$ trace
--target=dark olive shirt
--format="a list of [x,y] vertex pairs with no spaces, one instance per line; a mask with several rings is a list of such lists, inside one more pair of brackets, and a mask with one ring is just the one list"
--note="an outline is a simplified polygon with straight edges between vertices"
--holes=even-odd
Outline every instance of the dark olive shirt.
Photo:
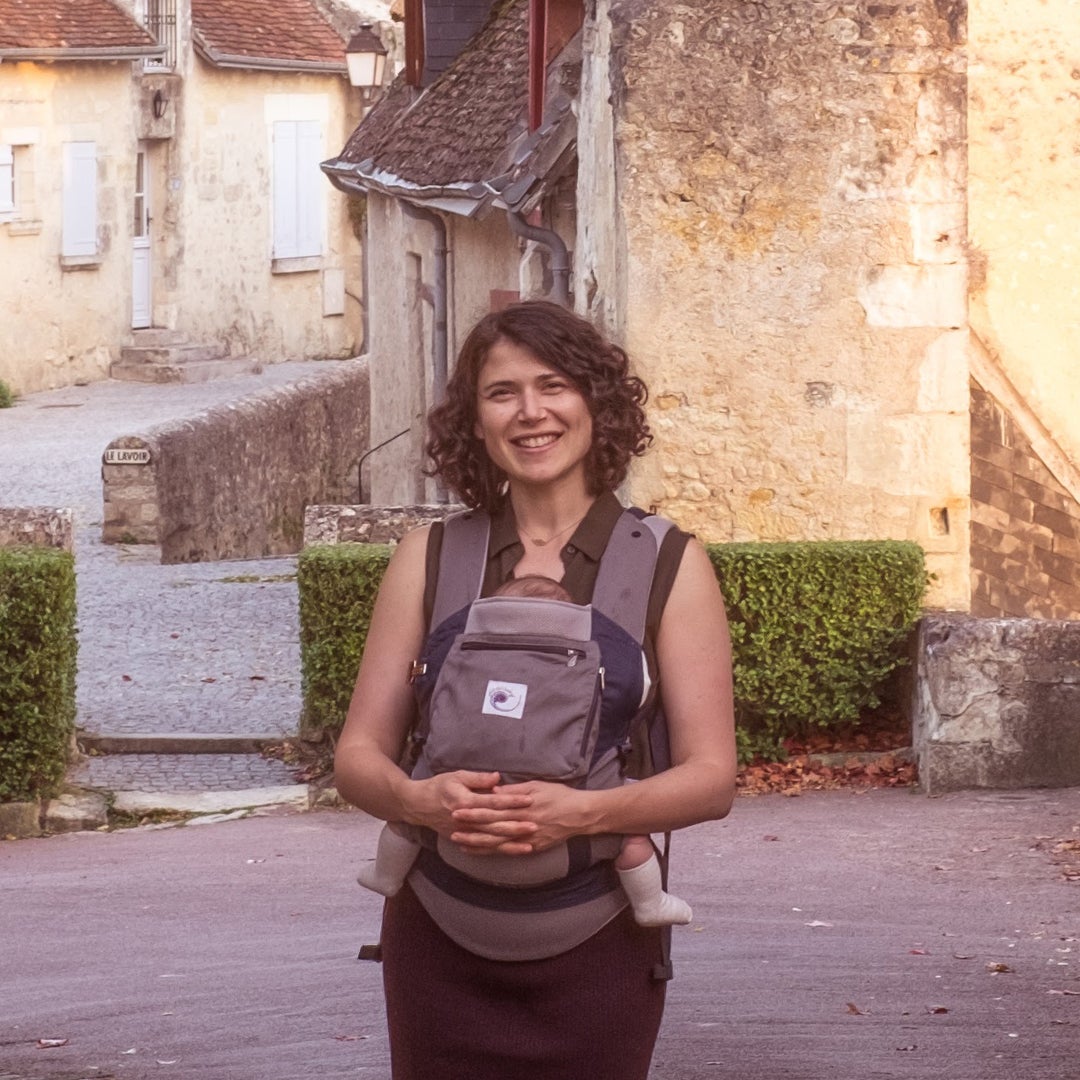
[[[565,570],[561,582],[575,604],[585,604],[591,601],[601,557],[623,508],[616,496],[609,492],[598,497],[561,550],[560,554]],[[507,500],[492,518],[487,564],[481,594],[488,597],[513,576],[514,569],[525,553],[519,536],[511,503]]]

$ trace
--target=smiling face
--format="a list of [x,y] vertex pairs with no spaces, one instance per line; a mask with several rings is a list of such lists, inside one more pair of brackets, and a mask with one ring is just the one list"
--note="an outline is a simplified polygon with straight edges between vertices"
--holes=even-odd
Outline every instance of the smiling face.
[[587,492],[586,461],[594,437],[592,419],[584,397],[569,377],[536,357],[530,350],[502,338],[490,348],[478,378],[474,435],[483,441],[489,459],[516,485],[538,487],[566,485],[577,493]]

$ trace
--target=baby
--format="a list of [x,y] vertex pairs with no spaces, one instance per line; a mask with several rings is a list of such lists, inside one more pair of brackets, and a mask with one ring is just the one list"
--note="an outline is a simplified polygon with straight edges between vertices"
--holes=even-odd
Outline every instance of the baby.
[[[628,835],[623,838],[615,866],[637,923],[643,926],[657,926],[690,923],[692,916],[691,908],[685,901],[663,890],[659,862],[649,837],[642,835]],[[381,831],[375,859],[360,870],[357,880],[363,886],[390,898],[398,892],[412,867],[421,846],[414,828],[403,822],[388,822]],[[495,592],[496,596],[530,597],[570,602],[570,595],[558,582],[537,574],[509,580]]]

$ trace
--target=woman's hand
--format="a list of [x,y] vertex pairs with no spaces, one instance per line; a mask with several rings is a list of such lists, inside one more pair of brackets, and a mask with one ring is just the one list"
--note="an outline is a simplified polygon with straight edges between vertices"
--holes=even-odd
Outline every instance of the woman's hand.
[[498,772],[478,772],[460,770],[442,774],[426,779],[408,782],[408,790],[405,799],[406,818],[410,823],[425,826],[445,836],[451,836],[459,827],[456,813],[477,811],[498,816],[522,811],[530,805],[530,796],[523,792],[496,792],[501,777]]
[[558,783],[530,781],[524,783],[494,786],[490,799],[524,800],[520,806],[500,806],[481,801],[454,809],[451,816],[456,828],[448,837],[464,850],[474,854],[496,853],[515,855],[544,850],[587,831],[590,820],[588,794]]

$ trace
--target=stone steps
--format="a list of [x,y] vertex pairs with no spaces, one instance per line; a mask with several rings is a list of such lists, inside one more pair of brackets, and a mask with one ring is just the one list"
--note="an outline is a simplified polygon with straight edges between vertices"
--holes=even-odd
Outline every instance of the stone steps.
[[159,384],[170,383],[199,383],[212,379],[257,372],[259,366],[249,357],[232,357],[226,345],[200,345],[189,342],[177,330],[155,329],[134,331],[132,344],[121,349],[120,359],[110,366],[110,376],[116,380]]

